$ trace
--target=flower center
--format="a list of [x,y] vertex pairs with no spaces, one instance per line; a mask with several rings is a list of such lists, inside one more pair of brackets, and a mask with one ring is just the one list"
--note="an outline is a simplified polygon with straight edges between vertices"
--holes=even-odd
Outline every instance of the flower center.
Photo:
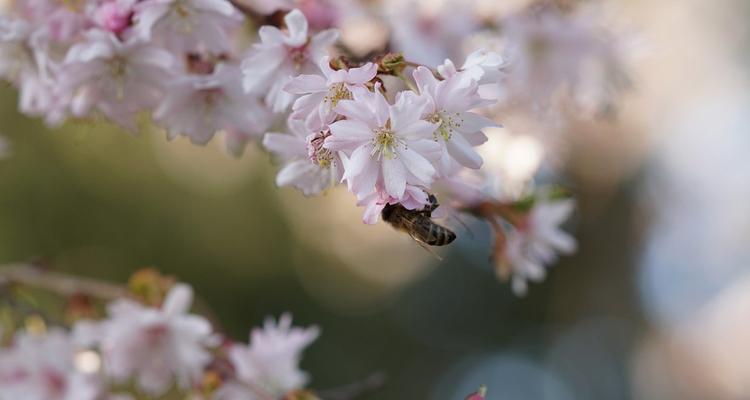
[[374,136],[373,141],[373,147],[371,152],[371,156],[375,156],[377,154],[378,160],[382,155],[388,159],[393,158],[396,154],[396,149],[398,145],[402,143],[401,139],[397,137],[395,132],[390,127],[390,121],[388,121],[384,127],[377,128],[373,129]]
[[184,0],[178,0],[173,4],[172,8],[179,19],[179,27],[183,34],[187,35],[191,33],[193,29],[192,24],[190,19],[191,15],[191,11],[188,6],[189,5],[184,4]]
[[67,8],[69,11],[77,13],[82,12],[85,6],[85,2],[80,0],[62,0],[61,2],[63,6]]
[[435,140],[438,140],[438,133],[446,142],[451,138],[456,128],[460,127],[463,121],[458,113],[452,115],[447,113],[444,109],[442,111],[433,113],[427,117],[427,121],[432,123],[439,124],[438,129],[433,134]]
[[312,163],[321,167],[322,168],[329,168],[334,162],[333,154],[330,150],[323,147],[326,138],[332,134],[327,130],[311,134],[307,138],[308,157]]
[[337,106],[338,102],[341,100],[350,100],[353,98],[351,93],[343,82],[339,82],[332,85],[329,89],[328,94],[324,97],[323,102],[325,103],[329,103],[329,109],[333,110],[332,109]]
[[307,59],[307,44],[298,47],[290,48],[288,50],[288,54],[294,65],[297,70],[300,70],[304,65]]

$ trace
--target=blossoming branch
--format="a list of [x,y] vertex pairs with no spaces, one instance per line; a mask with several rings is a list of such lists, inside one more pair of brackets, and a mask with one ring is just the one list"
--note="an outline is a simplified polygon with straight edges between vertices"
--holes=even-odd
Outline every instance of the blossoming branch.
[[[536,1],[514,14],[504,16],[484,28],[511,44],[501,52],[479,47],[460,59],[429,63],[410,41],[424,39],[417,23],[397,20],[390,43],[368,55],[357,55],[350,41],[343,41],[335,20],[345,13],[368,13],[368,5],[359,2],[214,0],[17,0],[0,19],[0,76],[19,88],[19,110],[55,126],[70,119],[101,117],[135,133],[141,116],[146,115],[172,139],[181,135],[202,146],[222,132],[230,152],[239,156],[248,142],[257,142],[279,159],[278,186],[293,186],[309,197],[323,193],[335,186],[344,185],[363,209],[363,222],[373,225],[381,219],[408,234],[424,247],[448,244],[461,235],[435,217],[470,215],[486,220],[495,234],[493,257],[499,277],[512,280],[515,293],[525,293],[528,280],[539,281],[559,253],[571,254],[577,242],[560,228],[574,210],[573,199],[550,196],[547,188],[526,185],[521,193],[510,197],[498,189],[511,185],[486,166],[480,149],[501,124],[503,110],[520,109],[532,116],[555,115],[560,97],[582,107],[609,107],[625,76],[614,36],[597,26],[574,2]],[[416,28],[414,35],[400,35],[400,28]],[[147,382],[149,388],[159,388],[159,382]],[[593,66],[599,74],[589,74]]]
[[[196,400],[315,400],[338,397],[339,389],[317,391],[307,388],[311,377],[299,368],[303,351],[319,337],[321,331],[315,326],[303,328],[292,326],[292,315],[284,314],[278,319],[268,318],[262,326],[251,330],[248,343],[236,342],[225,336],[205,314],[209,312],[205,305],[195,306],[192,287],[147,268],[135,273],[125,287],[105,282],[65,275],[27,265],[0,266],[1,339],[0,346],[0,399],[89,400],[132,400],[136,398],[161,398],[168,394]],[[63,305],[66,321],[57,321],[48,311],[56,307],[40,307],[19,292],[40,289],[54,294]],[[344,387],[348,400],[381,387],[385,381],[379,373],[366,380]],[[474,400],[484,399],[486,388],[466,398]]]

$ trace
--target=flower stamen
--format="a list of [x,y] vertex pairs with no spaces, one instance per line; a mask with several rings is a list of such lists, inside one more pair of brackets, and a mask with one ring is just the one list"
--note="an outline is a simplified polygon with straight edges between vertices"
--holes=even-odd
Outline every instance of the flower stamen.
[[429,115],[426,121],[439,125],[438,129],[433,134],[434,139],[438,140],[438,133],[446,141],[450,140],[455,130],[462,125],[463,121],[460,117],[459,113],[450,114],[443,110]]

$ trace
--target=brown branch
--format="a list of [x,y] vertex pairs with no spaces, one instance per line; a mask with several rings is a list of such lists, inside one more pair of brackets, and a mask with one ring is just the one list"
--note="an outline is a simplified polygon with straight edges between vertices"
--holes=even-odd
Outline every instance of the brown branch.
[[6,285],[19,284],[47,290],[63,296],[72,296],[81,294],[100,299],[111,300],[129,295],[128,291],[122,286],[115,284],[87,278],[75,277],[60,273],[50,271],[28,264],[11,264],[0,267],[0,285]]
[[[122,298],[133,298],[133,295],[126,286],[94,279],[75,276],[52,271],[30,264],[19,263],[0,266],[0,287],[14,285],[14,284],[37,288],[51,292],[64,297],[69,297],[77,295],[81,295],[105,301],[110,301]],[[193,307],[195,311],[209,320],[216,331],[223,332],[222,326],[213,309],[198,295],[194,293],[193,300]]]

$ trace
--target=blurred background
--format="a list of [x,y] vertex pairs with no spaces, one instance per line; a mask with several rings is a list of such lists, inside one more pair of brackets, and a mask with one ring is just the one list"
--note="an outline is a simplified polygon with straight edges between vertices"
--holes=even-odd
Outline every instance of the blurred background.
[[[240,160],[227,155],[220,140],[199,148],[182,139],[167,143],[164,133],[145,124],[136,137],[100,121],[72,122],[53,130],[16,112],[17,93],[5,84],[0,89],[0,133],[9,141],[8,156],[0,162],[0,263],[43,258],[57,270],[123,282],[136,270],[150,265],[189,283],[216,312],[230,336],[246,342],[249,329],[267,317],[290,311],[299,325],[319,324],[324,334],[305,354],[302,366],[313,375],[313,388],[324,389],[356,381],[380,370],[388,375],[387,385],[368,399],[460,399],[483,382],[489,386],[488,399],[750,399],[750,179],[749,2],[742,0],[623,0],[606,3],[636,38],[640,51],[629,72],[633,88],[621,98],[614,117],[568,119],[543,149],[523,132],[497,131],[487,166],[532,172],[544,153],[541,171],[561,177],[573,188],[580,204],[570,228],[579,241],[579,253],[554,265],[545,283],[532,285],[526,298],[514,297],[508,285],[497,281],[489,260],[489,231],[480,223],[468,220],[473,238],[457,226],[460,239],[437,260],[404,235],[395,233],[386,225],[364,226],[351,196],[342,189],[308,200],[292,189],[278,189],[272,184],[276,169],[268,155],[251,145]],[[448,2],[417,2],[427,19],[448,6]],[[365,45],[361,31],[344,31],[344,40]]]

